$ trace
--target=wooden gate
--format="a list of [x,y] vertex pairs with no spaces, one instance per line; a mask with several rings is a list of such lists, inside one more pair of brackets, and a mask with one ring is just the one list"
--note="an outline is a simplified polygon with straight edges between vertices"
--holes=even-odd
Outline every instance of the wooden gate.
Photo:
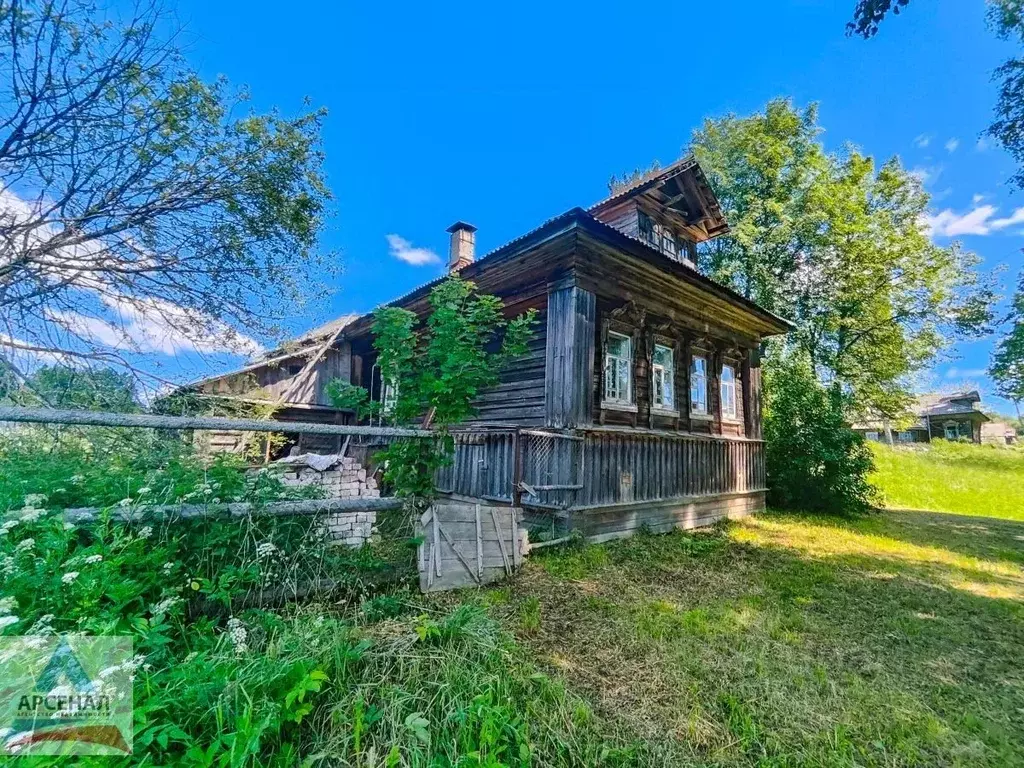
[[418,549],[418,559],[421,591],[426,592],[447,590],[490,583],[510,577],[522,563],[525,544],[525,530],[521,529],[522,510],[514,507],[445,500],[439,500],[420,518],[417,533],[423,540]]

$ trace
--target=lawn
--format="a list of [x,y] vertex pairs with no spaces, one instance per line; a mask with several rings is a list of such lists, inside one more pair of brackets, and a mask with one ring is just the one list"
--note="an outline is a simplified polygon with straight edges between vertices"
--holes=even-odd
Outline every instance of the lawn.
[[643,765],[800,766],[921,765],[1003,766],[1024,764],[1024,603],[1024,524],[1012,520],[929,513],[889,512],[848,522],[775,513],[703,532],[638,537],[625,541],[535,553],[514,584],[484,593],[481,598],[539,665],[587,703],[609,744],[643,744]]
[[937,441],[928,447],[892,448],[876,443],[872,445],[876,460],[876,471],[871,479],[882,493],[884,503],[891,508],[915,509],[1024,520],[1024,450]]

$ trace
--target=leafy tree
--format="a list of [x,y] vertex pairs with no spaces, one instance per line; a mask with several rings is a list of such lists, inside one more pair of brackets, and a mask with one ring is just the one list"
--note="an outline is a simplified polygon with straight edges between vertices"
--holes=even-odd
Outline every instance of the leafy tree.
[[777,350],[764,370],[764,428],[770,504],[784,508],[824,512],[851,513],[865,511],[873,505],[875,491],[866,478],[873,465],[871,453],[861,436],[846,427],[846,413],[848,406],[845,395],[835,387],[827,388],[820,382],[806,352]]
[[758,115],[708,120],[693,138],[693,147],[721,201],[732,229],[700,252],[701,265],[716,279],[729,283],[764,306],[797,322],[798,329],[792,337],[820,376],[847,394],[851,407],[898,419],[910,401],[908,375],[928,364],[955,337],[983,332],[991,318],[992,288],[977,274],[978,257],[955,244],[945,248],[932,244],[921,222],[930,199],[919,183],[894,158],[877,169],[873,160],[851,148],[840,154],[827,153],[820,142],[816,108],[796,109],[786,100],[774,100]]
[[87,0],[16,0],[0,5],[0,101],[4,106],[0,118],[0,352],[8,358],[19,353],[81,364],[83,360],[130,367],[135,354],[165,347],[171,334],[204,350],[253,347],[246,334],[272,333],[281,307],[291,307],[313,292],[306,278],[320,262],[314,247],[329,194],[322,178],[319,132],[323,111],[314,111],[291,118],[246,109],[247,91],[231,89],[224,79],[208,84],[186,65],[174,35],[160,34],[167,22],[159,6],[144,0],[127,20],[105,17]]
[[327,391],[335,406],[379,413],[394,425],[414,425],[427,416],[438,433],[437,441],[396,441],[379,456],[387,465],[385,479],[393,484],[398,495],[430,499],[434,496],[433,473],[449,459],[453,446],[448,429],[473,415],[472,402],[480,391],[498,383],[501,370],[517,357],[525,354],[537,316],[534,310],[506,321],[501,298],[477,293],[474,284],[452,275],[432,290],[429,301],[430,313],[422,325],[415,313],[399,307],[382,307],[375,312],[374,343],[384,383],[396,394],[385,409],[380,402],[370,403],[366,390],[343,382],[333,382]]
[[136,381],[131,375],[108,368],[82,369],[59,365],[42,366],[29,376],[23,385],[8,392],[3,399],[14,404],[31,406],[44,405],[60,408],[122,412],[136,412],[141,409],[136,392]]
[[[1013,182],[1024,190],[1024,58],[1017,57],[1009,60],[995,70],[994,78],[1000,81],[994,121],[986,133],[997,141],[1013,156],[1018,166],[1018,171],[1013,177]],[[1020,0],[986,0],[988,8],[987,15],[988,23],[999,39],[1024,44],[1024,2]],[[878,32],[879,26],[890,10],[896,15],[909,4],[909,0],[859,0],[854,12],[854,18],[847,26],[847,33],[869,39]]]
[[818,139],[817,110],[816,104],[797,111],[787,99],[770,100],[763,112],[742,119],[732,115],[716,120],[708,119],[692,138],[692,148],[719,199],[731,227],[728,237],[718,237],[699,253],[702,270],[721,282],[730,284],[768,309],[785,311],[785,296],[780,292],[799,269],[797,257],[813,224],[808,219],[807,189],[824,170],[827,160]]
[[910,0],[858,0],[854,13],[854,20],[846,25],[848,34],[861,36],[868,39],[877,34],[880,23],[890,11],[897,15],[908,5]]
[[990,364],[989,372],[996,383],[998,393],[1014,403],[1019,421],[1024,424],[1021,415],[1020,405],[1024,398],[1024,272],[1022,272],[1017,289],[1012,299],[1010,311],[1006,319],[1010,329],[999,342]]

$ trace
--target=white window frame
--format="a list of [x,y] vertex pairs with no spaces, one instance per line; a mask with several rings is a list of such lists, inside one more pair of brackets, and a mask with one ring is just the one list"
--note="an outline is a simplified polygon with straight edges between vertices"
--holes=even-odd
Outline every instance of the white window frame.
[[[951,422],[944,425],[944,439],[957,441],[960,435],[959,430],[959,424]],[[951,430],[953,434],[950,436]]]
[[[738,421],[737,389],[736,366],[727,363],[722,365],[720,385],[720,395],[722,416],[723,420]],[[729,378],[726,377],[726,371],[729,371]]]
[[[708,357],[703,354],[695,354],[691,356],[690,369],[690,414],[696,416],[709,416],[708,389],[708,378],[707,373]],[[695,392],[701,393],[702,400],[695,399]]]
[[[626,334],[609,330],[606,337],[604,367],[603,371],[604,379],[604,390],[603,403],[615,406],[633,406],[633,364],[634,346],[632,337]],[[627,353],[626,357],[611,354],[608,342],[614,338],[625,342]],[[614,371],[614,387],[609,386],[612,381],[609,376],[610,371]],[[620,380],[621,375],[625,380]]]
[[[671,345],[654,342],[652,358],[652,406],[653,410],[677,414],[675,395],[675,351]],[[659,352],[667,354],[668,364],[657,362]]]

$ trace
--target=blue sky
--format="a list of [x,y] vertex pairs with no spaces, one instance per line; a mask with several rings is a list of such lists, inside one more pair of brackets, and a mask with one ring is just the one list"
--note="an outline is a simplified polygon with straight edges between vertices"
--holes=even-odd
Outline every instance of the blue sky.
[[[484,253],[572,206],[590,204],[603,196],[610,175],[674,159],[703,118],[758,110],[773,96],[790,96],[800,105],[817,100],[830,149],[851,142],[881,161],[895,154],[920,173],[934,198],[938,242],[954,236],[983,257],[986,268],[1007,264],[1004,284],[1022,268],[1024,239],[1023,194],[1006,186],[1014,165],[1002,151],[978,140],[990,120],[997,91],[990,72],[1014,51],[985,29],[983,0],[938,3],[918,0],[886,23],[871,42],[845,37],[844,27],[855,1],[825,2],[818,0],[647,3],[383,4],[178,1],[177,13],[188,29],[189,59],[207,78],[221,74],[251,89],[255,106],[296,113],[306,96],[329,111],[323,138],[336,211],[322,240],[325,247],[339,251],[343,268],[330,303],[292,319],[297,331],[347,311],[365,311],[441,274],[442,263],[410,264],[395,257],[404,244],[445,256],[448,224],[462,218],[478,226],[477,253]],[[992,344],[990,340],[957,345],[955,360],[942,361],[921,386],[971,381],[988,388],[983,372]]]

